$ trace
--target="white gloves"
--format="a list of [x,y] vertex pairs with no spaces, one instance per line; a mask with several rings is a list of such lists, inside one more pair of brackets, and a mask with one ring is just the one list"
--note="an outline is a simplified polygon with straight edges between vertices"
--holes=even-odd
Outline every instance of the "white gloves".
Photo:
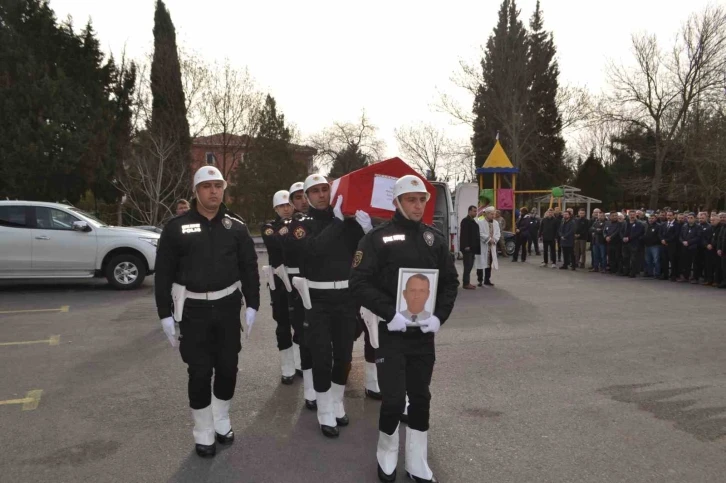
[[255,322],[256,315],[257,311],[255,309],[251,308],[247,308],[245,312],[245,320],[247,329],[246,334],[246,338],[249,338],[251,330],[252,327]]
[[177,343],[175,327],[175,322],[173,317],[167,317],[161,320],[161,324],[164,332],[167,336],[172,346],[172,347],[176,347]]
[[421,331],[425,333],[436,333],[440,329],[441,323],[437,316],[432,316],[428,318],[418,322],[421,326]]
[[358,210],[355,215],[356,220],[362,228],[365,234],[367,234],[373,228],[370,215],[364,211]]
[[344,217],[342,211],[342,207],[343,199],[342,195],[338,197],[336,203],[333,209],[334,216],[343,221]]
[[400,331],[401,332],[406,332],[406,324],[408,321],[401,313],[397,312],[394,317],[387,325],[388,330],[392,332]]

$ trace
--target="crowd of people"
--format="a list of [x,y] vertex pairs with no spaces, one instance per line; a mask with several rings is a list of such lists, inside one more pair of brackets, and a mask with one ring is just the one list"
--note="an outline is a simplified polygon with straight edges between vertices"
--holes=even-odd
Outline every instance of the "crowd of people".
[[514,228],[516,248],[511,261],[526,260],[533,248],[538,256],[541,241],[543,250],[542,267],[576,270],[586,268],[587,252],[591,252],[589,272],[626,276],[633,278],[638,276],[726,288],[726,212],[683,213],[667,208],[648,214],[641,210],[605,213],[599,209],[594,209],[590,220],[582,207],[576,213],[571,207],[563,211],[559,208],[548,209],[542,219],[522,207]]

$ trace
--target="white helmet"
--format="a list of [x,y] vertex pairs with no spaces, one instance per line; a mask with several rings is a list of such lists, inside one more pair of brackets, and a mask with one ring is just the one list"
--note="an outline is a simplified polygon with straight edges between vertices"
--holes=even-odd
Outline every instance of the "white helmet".
[[411,193],[426,193],[426,201],[430,200],[430,193],[428,192],[424,183],[420,178],[414,175],[405,175],[397,180],[394,186],[394,199],[398,199],[402,194]]
[[218,168],[211,166],[203,166],[197,170],[194,176],[193,187],[193,191],[196,191],[196,188],[200,183],[210,181],[223,181],[223,189],[227,189],[227,184]]
[[307,177],[305,181],[303,187],[305,193],[310,188],[317,185],[325,184],[329,184],[324,177],[318,174],[312,174]]
[[289,190],[290,195],[298,191],[304,190],[304,182],[296,182],[291,185],[291,186]]
[[284,190],[280,190],[275,193],[273,197],[273,209],[280,205],[289,204],[289,192]]

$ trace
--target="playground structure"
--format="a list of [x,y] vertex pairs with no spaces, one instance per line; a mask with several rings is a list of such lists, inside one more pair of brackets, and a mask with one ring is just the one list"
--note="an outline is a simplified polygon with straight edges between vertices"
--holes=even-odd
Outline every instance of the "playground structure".
[[[540,194],[545,195],[536,199],[537,209],[541,214],[541,204],[549,202],[549,209],[553,208],[555,201],[562,210],[566,209],[566,203],[587,204],[587,216],[590,217],[590,204],[598,204],[602,201],[579,194],[580,189],[564,185],[545,190],[516,190],[516,178],[520,170],[514,167],[500,143],[498,137],[493,148],[482,167],[476,169],[479,188],[479,199],[485,198],[489,200],[494,207],[500,210],[512,210],[512,226],[516,225],[516,203],[517,195],[534,194]],[[511,176],[511,188],[502,188],[506,175]]]

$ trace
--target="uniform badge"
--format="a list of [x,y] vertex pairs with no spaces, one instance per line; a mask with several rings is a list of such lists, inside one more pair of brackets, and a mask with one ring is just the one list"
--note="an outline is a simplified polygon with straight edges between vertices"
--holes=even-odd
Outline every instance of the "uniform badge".
[[360,265],[361,261],[362,261],[363,253],[362,251],[356,251],[354,257],[353,264],[353,268],[355,268]]
[[302,239],[304,236],[305,238],[306,233],[304,228],[299,226],[299,227],[296,228],[293,233],[296,239]]
[[428,231],[424,232],[423,237],[428,246],[432,246],[434,242],[434,235],[431,231]]
[[282,226],[278,232],[278,234],[283,236],[287,234],[288,232],[288,228],[287,226]]
[[265,236],[271,236],[273,234],[274,230],[271,228],[267,228],[264,232]]
[[232,221],[228,218],[223,218],[222,221],[223,226],[227,229],[231,229],[232,225]]

